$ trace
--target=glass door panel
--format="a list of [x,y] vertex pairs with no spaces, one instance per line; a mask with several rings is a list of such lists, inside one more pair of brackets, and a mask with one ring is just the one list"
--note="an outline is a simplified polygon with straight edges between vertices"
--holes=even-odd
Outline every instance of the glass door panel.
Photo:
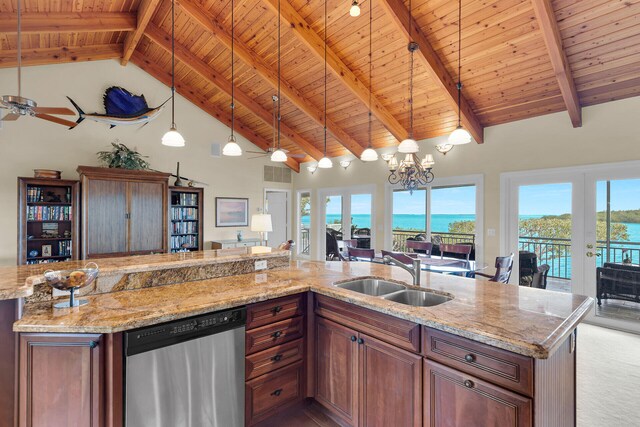
[[476,229],[476,189],[475,185],[460,186],[436,187],[431,189],[430,203],[430,232],[432,241],[448,244],[468,244],[475,245]]
[[423,189],[413,191],[411,195],[409,191],[399,190],[393,191],[392,206],[392,250],[406,252],[406,242],[407,238],[414,238],[419,235],[423,235],[426,241],[427,225],[427,191]]
[[310,240],[311,232],[310,234],[311,216],[311,192],[301,192],[298,194],[299,204],[298,208],[299,210],[298,214],[299,222],[298,226],[299,234],[297,249],[299,254],[309,256],[310,254]]
[[338,252],[339,251],[338,242],[344,240],[343,229],[344,224],[343,205],[343,195],[330,195],[325,198],[325,216],[324,220],[326,237],[326,256],[328,260],[339,259]]
[[351,221],[351,239],[356,240],[358,248],[372,248],[372,194],[353,194],[350,198],[351,207],[350,211]]

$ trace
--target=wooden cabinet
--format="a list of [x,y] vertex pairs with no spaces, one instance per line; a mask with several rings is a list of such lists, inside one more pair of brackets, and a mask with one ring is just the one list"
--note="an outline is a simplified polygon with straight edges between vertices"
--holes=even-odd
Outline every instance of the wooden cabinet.
[[475,377],[463,373],[435,362],[424,360],[424,427],[481,427],[492,426],[517,427],[532,426],[533,410],[532,399],[517,394]]
[[316,400],[347,424],[354,426],[386,426],[391,425],[413,427],[422,426],[422,357],[326,319],[319,317],[316,321]]
[[168,174],[156,172],[127,170],[79,166],[79,170],[82,186],[82,258],[91,258],[163,252],[167,252],[168,196]]
[[19,382],[19,427],[77,426],[98,427],[103,425],[105,407],[103,403],[104,385],[102,334],[48,334],[30,333],[20,335]]

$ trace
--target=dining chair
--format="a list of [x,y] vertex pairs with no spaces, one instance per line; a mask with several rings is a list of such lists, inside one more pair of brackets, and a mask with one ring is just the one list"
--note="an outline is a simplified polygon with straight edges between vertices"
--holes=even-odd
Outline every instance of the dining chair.
[[338,247],[338,241],[333,233],[326,232],[326,261],[340,260],[344,261],[345,259]]
[[383,250],[381,252],[383,257],[388,256],[395,259],[400,262],[404,264],[408,264],[411,265],[413,261],[414,258],[412,258],[402,253]]
[[534,275],[531,283],[531,287],[536,288],[542,289],[546,289],[547,285],[547,278],[550,267],[548,264],[543,264],[537,267],[537,271]]
[[465,257],[466,261],[470,261],[470,255],[472,251],[473,247],[472,245],[464,244],[440,244],[439,248],[442,259],[446,253]]
[[496,257],[495,267],[496,271],[494,275],[491,275],[480,272],[475,272],[475,275],[489,278],[489,281],[507,284],[510,278],[513,266],[513,261],[514,255],[512,252],[509,256],[503,257]]
[[353,239],[349,239],[345,240],[337,240],[337,244],[338,250],[342,256],[346,258],[348,257],[347,253],[347,249],[350,247],[356,248],[357,246],[357,240]]
[[347,249],[348,259],[352,261],[357,261],[363,259],[370,261],[374,260],[375,254],[374,249],[367,249],[348,247]]
[[433,243],[425,241],[411,240],[407,240],[406,243],[407,248],[411,250],[416,253],[421,253],[427,255],[431,255],[433,247]]

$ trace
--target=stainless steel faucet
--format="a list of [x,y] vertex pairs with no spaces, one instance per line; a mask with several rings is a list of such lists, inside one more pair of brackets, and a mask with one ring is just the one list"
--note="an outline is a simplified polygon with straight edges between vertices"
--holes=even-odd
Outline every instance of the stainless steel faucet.
[[397,266],[407,271],[412,275],[413,279],[413,285],[418,287],[420,286],[421,268],[421,263],[419,259],[413,259],[411,267],[387,255],[383,257],[384,264]]

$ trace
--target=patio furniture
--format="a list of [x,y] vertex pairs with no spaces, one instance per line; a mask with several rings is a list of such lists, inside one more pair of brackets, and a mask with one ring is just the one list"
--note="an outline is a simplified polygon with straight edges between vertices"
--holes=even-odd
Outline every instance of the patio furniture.
[[339,260],[344,261],[345,259],[342,255],[339,249],[338,245],[338,241],[333,233],[326,231],[326,260],[328,261]]
[[531,283],[531,287],[536,288],[542,289],[546,289],[547,285],[547,278],[550,267],[547,263],[537,267],[537,272],[533,276]]
[[600,306],[602,299],[613,299],[637,302],[640,302],[640,266],[610,263],[606,263],[601,267],[597,267],[597,302]]
[[386,256],[393,258],[402,263],[411,265],[413,262],[414,258],[411,257],[402,253],[383,250],[381,252],[383,258]]
[[481,276],[489,278],[489,281],[507,284],[510,278],[513,266],[513,261],[514,255],[512,252],[509,256],[501,257],[496,257],[495,268],[496,266],[496,273],[492,276],[485,273],[475,272],[476,276]]
[[349,239],[345,240],[337,240],[338,249],[341,254],[344,258],[348,258],[347,253],[347,249],[350,247],[357,247],[357,240],[353,239]]
[[406,244],[407,248],[411,250],[416,253],[420,253],[426,255],[431,255],[433,247],[433,245],[431,242],[414,240],[408,240],[407,238]]
[[455,258],[467,259],[465,260],[469,262],[473,246],[469,244],[440,244],[439,248],[441,259],[447,254],[451,254]]
[[349,247],[347,248],[348,258],[351,261],[358,261],[360,260],[373,261],[374,257],[375,257],[375,253],[374,249],[366,249]]
[[533,252],[523,251],[519,251],[519,284],[522,286],[531,286],[534,276],[538,270],[537,261],[537,254]]

